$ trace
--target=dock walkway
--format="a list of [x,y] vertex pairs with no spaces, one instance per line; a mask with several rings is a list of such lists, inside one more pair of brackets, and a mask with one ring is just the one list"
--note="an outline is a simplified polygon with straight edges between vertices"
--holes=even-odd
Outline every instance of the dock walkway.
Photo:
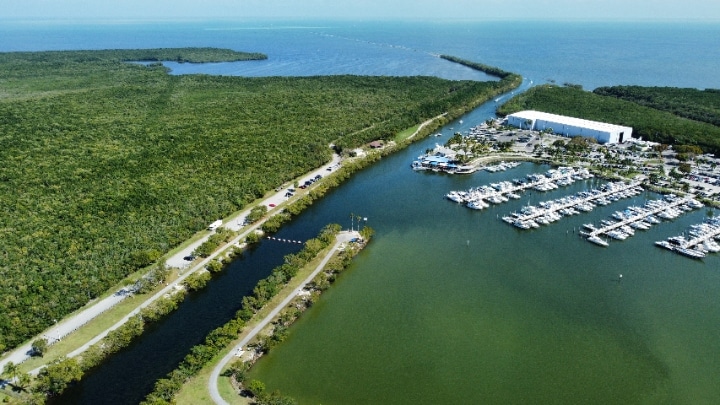
[[639,221],[651,215],[654,215],[662,211],[688,203],[694,197],[689,196],[684,198],[678,198],[673,201],[661,206],[654,207],[632,216],[623,219],[614,223],[592,231],[588,234],[588,238],[595,237],[609,232],[616,229],[634,222]]
[[690,240],[686,243],[680,246],[685,249],[689,249],[694,247],[700,244],[717,237],[720,236],[720,225],[699,236]]
[[549,207],[545,208],[535,209],[530,213],[518,216],[517,220],[521,222],[530,221],[542,216],[554,213],[558,211],[604,198],[616,193],[620,193],[639,186],[640,182],[634,182],[619,185],[609,190],[583,197],[578,198],[568,202],[559,204],[553,204]]

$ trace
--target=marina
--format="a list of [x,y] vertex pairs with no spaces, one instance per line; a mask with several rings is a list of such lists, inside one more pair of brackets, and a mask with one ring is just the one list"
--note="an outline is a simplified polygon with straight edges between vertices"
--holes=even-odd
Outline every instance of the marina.
[[488,207],[492,204],[502,204],[512,199],[516,200],[520,198],[519,193],[531,189],[538,191],[547,191],[556,189],[562,186],[568,186],[576,181],[592,178],[592,174],[584,168],[558,167],[560,168],[548,170],[545,174],[537,173],[528,174],[525,179],[515,179],[511,181],[503,181],[473,188],[463,191],[450,191],[444,197],[456,203],[464,204],[470,209],[483,209]]
[[535,206],[529,205],[522,208],[519,213],[515,212],[510,215],[502,217],[503,221],[522,229],[537,228],[541,225],[545,225],[558,220],[565,216],[577,215],[581,212],[589,212],[594,208],[597,201],[616,201],[622,198],[628,198],[639,194],[642,190],[638,181],[627,183],[618,182],[605,184],[601,188],[580,192],[575,195],[563,197],[555,200],[542,202]]
[[720,241],[720,219],[716,218],[711,218],[702,223],[691,225],[689,229],[686,233],[689,235],[689,239],[684,234],[671,237],[666,240],[654,242],[658,246],[694,259],[701,259],[705,257],[707,253],[716,253],[720,252],[720,245],[715,241]]
[[589,242],[603,246],[607,246],[607,242],[600,237],[605,236],[617,240],[624,240],[635,234],[635,229],[646,230],[652,225],[660,222],[657,217],[669,220],[675,219],[685,211],[700,208],[704,205],[690,196],[681,198],[671,194],[660,200],[652,200],[645,203],[643,207],[632,206],[623,211],[617,211],[612,214],[612,219],[601,220],[602,227],[597,228],[590,224],[583,225],[589,232],[581,232],[580,236],[585,236]]

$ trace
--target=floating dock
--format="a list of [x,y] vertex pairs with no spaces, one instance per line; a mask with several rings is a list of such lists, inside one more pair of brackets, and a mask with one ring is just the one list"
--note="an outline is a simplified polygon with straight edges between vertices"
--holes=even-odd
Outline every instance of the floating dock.
[[659,204],[643,209],[634,215],[629,216],[611,224],[606,225],[601,228],[593,230],[586,235],[589,237],[597,237],[601,235],[605,235],[612,231],[622,227],[627,226],[633,223],[641,221],[650,216],[653,216],[664,211],[686,204],[692,204],[693,208],[699,208],[703,206],[691,196],[689,197],[681,198],[677,198],[665,204]]
[[514,213],[510,216],[503,217],[504,221],[522,229],[536,228],[539,226],[537,220],[544,224],[560,218],[560,214],[567,215],[578,213],[575,209],[577,207],[586,207],[581,210],[588,211],[594,207],[593,203],[610,197],[619,195],[626,196],[637,195],[641,189],[640,182],[635,181],[630,183],[609,183],[604,186],[605,190],[599,190],[584,193],[580,196],[562,199],[550,202],[540,203],[545,206],[541,208],[533,206],[524,207],[520,214]]
[[682,235],[671,237],[666,240],[655,242],[657,246],[662,247],[688,257],[696,259],[701,259],[705,257],[707,253],[716,253],[720,252],[720,245],[714,240],[720,240],[720,219],[715,218],[708,220],[701,224],[696,224],[691,226],[688,232],[691,235],[691,239],[687,239]]

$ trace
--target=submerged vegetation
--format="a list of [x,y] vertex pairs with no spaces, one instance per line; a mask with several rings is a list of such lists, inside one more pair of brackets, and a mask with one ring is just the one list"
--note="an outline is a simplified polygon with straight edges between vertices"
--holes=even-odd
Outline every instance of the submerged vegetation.
[[0,273],[0,351],[11,348],[97,296],[129,274],[148,265],[212,221],[240,209],[273,188],[329,160],[331,142],[341,151],[377,139],[389,139],[398,131],[450,110],[452,115],[512,87],[515,82],[507,78],[497,82],[450,81],[431,77],[359,77],[355,76],[247,78],[198,75],[171,77],[163,66],[126,63],[122,60],[161,59],[204,61],[227,57],[207,50],[177,50],[41,52],[0,54],[0,137],[3,147],[0,151],[0,237],[3,241]]
[[[544,85],[535,87],[513,98],[499,108],[498,113],[504,115],[510,114],[518,111],[530,109],[633,127],[633,136],[660,143],[673,144],[695,145],[707,152],[720,153],[720,128],[707,122],[696,121],[676,114],[669,105],[678,106],[685,101],[681,98],[672,98],[662,110],[658,104],[641,105],[635,102],[590,92],[573,87],[562,87],[551,85]],[[691,105],[700,105],[702,98],[696,98],[688,103]]]

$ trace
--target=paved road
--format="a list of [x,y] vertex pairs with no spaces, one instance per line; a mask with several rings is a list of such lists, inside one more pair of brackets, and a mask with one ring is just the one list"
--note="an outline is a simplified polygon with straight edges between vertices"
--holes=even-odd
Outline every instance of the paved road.
[[[182,269],[182,274],[179,278],[145,301],[135,310],[111,327],[101,333],[81,347],[70,353],[67,357],[74,357],[85,351],[91,345],[103,338],[111,331],[120,326],[130,318],[165,294],[171,292],[187,277],[194,272],[203,268],[206,264],[217,256],[219,252],[194,265],[190,268],[190,263],[182,258],[189,255],[212,234],[209,234],[167,259],[166,266]],[[44,337],[51,344],[73,332],[112,307],[130,295],[127,291],[121,290],[106,298],[88,304],[86,308],[54,325],[36,338]],[[31,343],[29,342],[4,355],[0,361],[0,372],[10,360],[15,364],[22,363],[30,357],[31,349]],[[301,177],[298,182],[302,183],[320,174],[324,176],[337,168],[340,163],[339,155],[334,155],[331,162]],[[264,199],[261,203],[266,205],[273,204],[278,205],[287,200],[284,189]],[[226,222],[224,226],[236,231],[240,230],[243,226],[237,221],[243,219],[249,214],[250,209],[242,211],[237,217]],[[231,241],[229,245],[238,243],[250,233],[259,227],[263,222],[255,224]],[[33,369],[31,373],[37,373],[39,369]],[[270,207],[269,212],[274,211]],[[137,295],[132,299],[138,299]]]
[[[58,323],[41,334],[38,338],[44,337],[50,345],[55,343],[84,325],[88,322],[114,306],[129,295],[127,291],[121,290],[106,298],[91,304],[84,310]],[[18,347],[0,360],[0,371],[4,368],[7,363],[11,361],[15,364],[22,363],[30,357],[31,351],[31,343],[29,342]]]
[[229,405],[221,396],[218,389],[218,379],[221,372],[227,363],[234,357],[236,352],[246,345],[276,317],[281,310],[288,306],[291,301],[304,289],[305,285],[312,281],[317,274],[322,270],[341,244],[349,242],[350,240],[359,236],[358,232],[352,232],[344,231],[337,235],[335,244],[322,261],[308,277],[279,304],[253,329],[224,357],[220,360],[213,370],[208,381],[208,390],[214,402],[219,405]]
[[[184,268],[190,264],[182,258],[191,255],[194,250],[207,239],[208,236],[197,241],[182,250],[170,258],[166,262],[169,267]],[[331,162],[299,178],[297,183],[301,184],[310,179],[318,175],[324,176],[332,172],[340,165],[341,158],[335,153]],[[266,198],[260,203],[268,206],[269,211],[272,211],[270,204],[277,206],[289,199],[285,195],[288,187],[286,187]],[[236,232],[241,229],[245,217],[249,214],[252,207],[241,212],[234,218],[229,220],[222,225]]]

